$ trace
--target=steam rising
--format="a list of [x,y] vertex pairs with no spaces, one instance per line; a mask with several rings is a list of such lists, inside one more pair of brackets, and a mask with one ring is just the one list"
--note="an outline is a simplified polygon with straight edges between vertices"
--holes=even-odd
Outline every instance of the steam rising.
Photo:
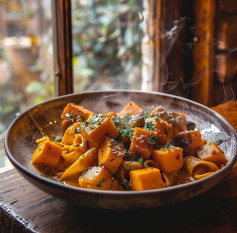
[[[163,70],[159,78],[158,90],[164,92],[183,96],[189,98],[190,96],[190,90],[193,88],[205,78],[209,74],[214,74],[214,78],[217,76],[226,72],[216,58],[215,67],[212,71],[208,70],[193,77],[190,68],[190,73],[187,77],[183,77],[174,70],[170,70],[167,61],[168,56],[174,54],[171,54],[174,45],[178,46],[181,50],[186,59],[191,59],[193,45],[198,42],[199,38],[195,37],[194,30],[196,29],[192,26],[190,26],[190,19],[185,17],[176,20],[166,28],[160,28],[159,30],[160,34],[156,36],[154,30],[149,30],[149,25],[150,21],[148,1],[143,1],[143,12],[137,12],[138,18],[137,16],[138,21],[135,22],[140,29],[139,37],[141,41],[142,59],[140,67],[134,67],[130,73],[128,74],[124,72],[119,78],[107,78],[105,83],[103,77],[96,80],[88,89],[91,91],[101,89],[105,90],[122,89],[140,89],[144,91],[154,91],[154,69]],[[230,82],[227,84],[219,84],[219,92],[222,88],[223,98],[227,101],[232,100],[236,98],[236,96]],[[155,40],[163,41],[165,48],[165,54],[162,54],[162,58],[160,64],[155,64],[154,52],[155,50]],[[213,42],[209,45],[213,47],[222,49],[222,54],[229,54],[237,52],[237,47],[227,48],[229,49],[224,48],[224,43],[213,38]],[[184,28],[190,37],[188,42],[186,37],[185,43],[181,43],[179,37]],[[132,87],[129,83],[135,83]],[[116,77],[118,74],[114,74]]]

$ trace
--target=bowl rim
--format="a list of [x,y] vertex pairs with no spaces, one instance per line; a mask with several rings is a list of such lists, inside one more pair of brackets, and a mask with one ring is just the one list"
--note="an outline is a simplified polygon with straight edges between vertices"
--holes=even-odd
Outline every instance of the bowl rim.
[[125,90],[116,89],[112,90],[106,90],[86,91],[79,93],[73,93],[55,97],[33,106],[27,109],[20,114],[12,121],[7,130],[5,135],[4,142],[4,147],[8,158],[15,168],[28,177],[38,182],[58,188],[64,190],[69,190],[88,194],[105,195],[111,195],[124,197],[129,196],[138,196],[159,194],[163,194],[167,193],[197,186],[212,180],[224,173],[226,176],[229,169],[230,170],[234,164],[237,159],[237,146],[235,148],[235,153],[232,159],[225,167],[221,169],[217,172],[209,176],[202,179],[191,182],[173,186],[167,187],[160,189],[156,189],[140,191],[118,191],[104,190],[88,189],[66,185],[59,181],[47,178],[48,177],[33,172],[29,170],[19,163],[14,157],[11,153],[8,144],[9,139],[9,135],[11,131],[17,122],[25,115],[30,111],[41,106],[52,102],[56,102],[62,99],[80,95],[85,95],[99,93],[109,93],[113,94],[118,92],[131,93],[136,93],[157,95],[170,98],[177,99],[202,108],[210,113],[216,117],[227,125],[229,130],[233,133],[236,143],[237,144],[237,133],[230,123],[222,116],[220,114],[208,107],[192,100],[182,97],[170,94],[159,92],[152,91],[130,90]]

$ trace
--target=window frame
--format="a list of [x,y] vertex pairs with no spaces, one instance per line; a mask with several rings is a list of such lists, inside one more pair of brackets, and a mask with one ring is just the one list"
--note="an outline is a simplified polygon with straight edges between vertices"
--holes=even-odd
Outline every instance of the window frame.
[[53,35],[54,57],[54,66],[55,88],[55,92],[56,96],[64,95],[68,94],[73,93],[73,74],[72,59],[73,55],[72,34],[72,30],[71,7],[71,0],[52,0],[53,29]]

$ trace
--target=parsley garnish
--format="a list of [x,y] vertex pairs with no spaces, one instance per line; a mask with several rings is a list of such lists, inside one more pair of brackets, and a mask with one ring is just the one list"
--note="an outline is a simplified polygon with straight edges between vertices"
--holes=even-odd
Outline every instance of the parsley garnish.
[[123,122],[126,126],[128,124],[130,120],[132,115],[128,113],[127,113],[125,117],[123,117]]
[[119,117],[115,118],[111,121],[117,126],[121,124],[121,118]]
[[97,185],[96,185],[99,189],[101,186],[103,182],[104,184],[105,179],[103,177]]
[[124,150],[124,154],[126,155],[131,154],[131,153],[126,147]]
[[144,115],[144,119],[147,119],[151,117],[151,114],[149,113],[145,113]]
[[181,116],[176,116],[178,117],[175,117],[171,119],[170,119],[169,123],[172,123],[177,122],[180,126],[181,124],[181,122],[179,120]]
[[170,147],[170,143],[169,142],[163,146],[162,147],[162,148],[166,148]]
[[130,163],[127,163],[127,165],[126,170],[129,171],[130,171]]
[[144,160],[142,156],[141,156],[138,161],[140,164],[144,165]]
[[155,125],[152,121],[149,121],[145,122],[145,129],[148,130],[154,131],[155,129]]
[[119,133],[123,135],[124,136],[129,137],[127,138],[132,138],[133,135],[132,135],[134,131],[133,132],[132,128],[129,127],[125,129],[121,127],[118,127],[118,129]]
[[156,144],[158,140],[158,136],[155,137],[153,134],[150,134],[150,139],[149,144],[152,145],[156,145]]
[[74,122],[74,117],[70,110],[69,111],[67,114],[64,115],[71,121]]
[[54,142],[61,142],[62,140],[62,136],[60,135],[54,137]]
[[106,116],[103,114],[99,114],[101,113],[94,115],[91,119],[84,122],[85,125],[92,124],[98,124],[102,122],[104,117]]
[[80,126],[76,128],[75,131],[76,134],[80,134],[81,132],[81,126]]

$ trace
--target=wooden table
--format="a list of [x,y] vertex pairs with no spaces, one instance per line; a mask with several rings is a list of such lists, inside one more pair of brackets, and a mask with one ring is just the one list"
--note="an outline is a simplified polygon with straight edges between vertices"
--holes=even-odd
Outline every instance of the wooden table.
[[[19,175],[15,169],[11,169],[7,171],[0,173],[0,232],[6,233],[35,232],[56,233],[60,232],[64,233],[75,232],[89,232],[93,233],[104,232],[151,232],[192,233],[204,232],[213,233],[231,233],[237,232],[237,162],[231,172],[223,181],[207,192],[194,198],[173,205],[151,209],[141,210],[117,211],[83,208],[69,204],[50,196],[34,187]],[[237,101],[236,101],[213,107],[213,109],[223,115],[232,125],[237,131]]]

